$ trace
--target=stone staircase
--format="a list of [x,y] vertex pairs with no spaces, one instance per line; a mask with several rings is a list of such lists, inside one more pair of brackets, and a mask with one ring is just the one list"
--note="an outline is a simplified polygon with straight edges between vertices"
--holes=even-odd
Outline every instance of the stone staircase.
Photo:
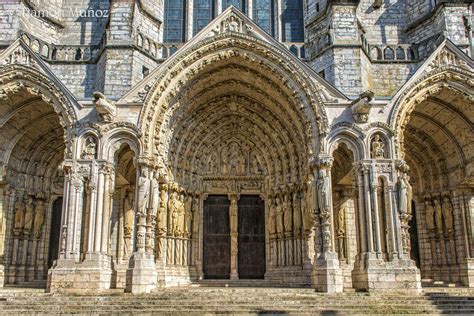
[[97,295],[66,295],[50,294],[38,289],[7,288],[0,290],[0,315],[40,315],[63,314],[88,315],[132,314],[147,315],[210,315],[214,314],[241,315],[351,315],[386,314],[474,314],[474,290],[445,288],[428,290],[419,295],[407,293],[376,294],[362,293],[347,293],[332,295],[317,293],[310,289],[277,288],[207,287],[182,287],[159,289],[148,295],[138,295],[125,294],[121,291],[111,291]]

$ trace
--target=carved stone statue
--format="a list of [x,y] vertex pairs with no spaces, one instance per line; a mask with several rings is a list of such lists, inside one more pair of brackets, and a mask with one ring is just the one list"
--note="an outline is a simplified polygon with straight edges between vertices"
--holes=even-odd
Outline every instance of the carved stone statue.
[[230,215],[230,225],[231,233],[237,233],[238,225],[238,212],[237,199],[233,197],[232,199],[231,197],[231,204],[229,209]]
[[166,232],[166,191],[165,186],[163,186],[160,191],[160,204],[157,218],[158,218],[157,222],[158,226],[158,234],[163,236]]
[[89,137],[88,139],[87,137],[85,144],[81,157],[83,159],[91,160],[96,158],[96,144],[95,140],[91,137]]
[[193,200],[193,206],[192,210],[193,214],[193,231],[192,229],[193,238],[197,238],[199,232],[200,218],[199,198],[196,196]]
[[29,234],[33,227],[34,216],[34,212],[33,197],[29,196],[31,197],[28,197],[27,202],[25,206],[24,224],[23,231],[24,229],[24,234],[27,235]]
[[275,228],[276,222],[276,213],[274,201],[270,200],[269,207],[269,212],[268,219],[269,217],[267,228],[269,235],[269,236],[273,237],[273,236],[276,232],[276,226]]
[[253,154],[252,157],[252,173],[257,174],[261,174],[262,170],[261,171],[261,166],[258,160],[257,155]]
[[344,205],[340,207],[340,208],[337,215],[337,237],[345,236],[345,207]]
[[278,196],[275,200],[275,211],[277,223],[277,233],[281,235],[285,234],[284,233],[284,213],[283,208],[281,204],[280,199]]
[[98,114],[98,117],[101,122],[112,122],[114,118],[116,115],[116,107],[114,103],[106,98],[106,96],[100,92],[95,92],[93,93],[94,99],[93,103]]
[[23,199],[24,198],[19,197],[15,204],[15,214],[14,221],[15,219],[14,227],[16,232],[18,233],[22,230],[24,225],[25,209],[25,205]]
[[430,200],[425,200],[425,216],[426,226],[428,230],[430,233],[434,233],[435,229],[434,214],[434,209],[432,205]]
[[158,211],[159,203],[159,184],[155,176],[150,182],[151,189],[151,194],[150,209],[151,215],[156,216]]
[[372,142],[372,158],[377,159],[383,159],[385,156],[385,145],[383,141],[380,136],[381,135],[376,134],[373,139]]
[[407,214],[409,209],[408,206],[408,188],[407,184],[406,175],[402,173],[398,181],[397,186],[398,184],[399,209],[399,213],[402,214]]
[[452,235],[451,234],[453,230],[453,211],[450,200],[448,196],[445,196],[443,200],[443,207],[442,209],[444,222],[446,231],[448,235]]
[[181,237],[183,236],[184,230],[184,218],[185,214],[184,197],[183,193],[178,195],[177,206],[177,217],[175,231],[175,235]]
[[[319,173],[318,182],[317,180],[318,197],[318,201],[320,210],[320,214],[329,213],[329,181],[328,177],[322,169]],[[329,220],[329,217],[328,219],[325,220]]]
[[35,210],[34,223],[34,228],[33,233],[34,231],[34,236],[36,239],[40,239],[41,235],[42,227],[43,226],[46,212],[46,205],[45,205],[43,200],[39,199],[36,206]]
[[184,236],[189,239],[192,233],[192,207],[193,199],[192,195],[188,195],[186,198],[185,203],[185,219]]
[[146,215],[149,202],[150,186],[150,180],[148,177],[148,170],[146,169],[142,169],[138,184],[138,213],[144,215]]
[[284,219],[285,233],[290,234],[292,230],[293,218],[291,203],[290,201],[289,194],[285,194],[284,196],[283,207],[284,215]]
[[436,227],[438,232],[438,236],[441,237],[443,232],[442,211],[441,207],[438,201],[438,200],[435,199],[433,202],[434,202],[434,206],[435,220]]
[[131,237],[132,235],[133,228],[134,222],[134,213],[133,198],[133,194],[131,191],[127,191],[124,201],[124,236],[127,237]]
[[299,232],[302,227],[301,210],[301,206],[300,199],[297,192],[296,194],[295,192],[293,200],[294,210],[293,217],[294,223],[293,223],[295,231],[295,235],[298,231],[299,234]]
[[173,191],[170,195],[168,203],[168,235],[173,236],[174,236],[176,227],[177,217],[178,216],[177,211],[177,193]]

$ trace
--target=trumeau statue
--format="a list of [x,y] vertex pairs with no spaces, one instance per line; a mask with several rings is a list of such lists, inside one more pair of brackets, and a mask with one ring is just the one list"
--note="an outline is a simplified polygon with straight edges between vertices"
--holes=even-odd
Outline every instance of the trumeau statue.
[[36,239],[40,239],[41,235],[41,231],[43,226],[46,212],[46,206],[43,200],[39,199],[36,206],[35,210],[34,223],[34,236]]
[[235,198],[231,198],[231,204],[229,209],[230,215],[230,225],[231,233],[237,233],[238,225],[238,212],[237,199]]
[[24,233],[28,235],[33,227],[34,216],[34,212],[33,197],[29,196],[31,197],[28,197],[27,202],[25,207],[24,224]]

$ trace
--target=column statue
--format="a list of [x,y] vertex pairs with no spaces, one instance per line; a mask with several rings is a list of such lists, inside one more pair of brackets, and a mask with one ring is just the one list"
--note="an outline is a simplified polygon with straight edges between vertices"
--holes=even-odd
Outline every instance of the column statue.
[[178,198],[177,209],[177,215],[176,226],[175,231],[177,232],[177,236],[182,237],[184,232],[184,217],[185,215],[184,194],[179,194]]
[[23,229],[25,235],[29,235],[30,232],[33,227],[34,213],[33,197],[29,196],[27,200],[27,202],[25,206],[24,225]]
[[407,182],[405,177],[406,177],[405,173],[402,173],[397,184],[398,188],[399,206],[399,214],[406,214],[409,212],[408,205],[408,189]]
[[435,230],[434,213],[434,209],[429,199],[426,199],[425,202],[425,217],[426,225],[427,229],[430,234],[434,234]]
[[185,213],[184,217],[185,217],[184,233],[184,237],[187,238],[191,238],[192,232],[192,208],[193,198],[191,194],[190,194],[186,197],[185,206]]
[[270,238],[273,238],[275,233],[276,233],[276,229],[275,224],[276,226],[276,220],[275,205],[272,199],[269,199],[269,211],[267,229]]
[[299,194],[298,192],[295,192],[293,197],[294,213],[293,212],[294,228],[295,234],[299,233],[302,227],[301,206]]
[[45,205],[43,200],[39,199],[36,206],[34,218],[34,228],[33,232],[36,239],[40,239],[41,235],[42,225],[43,227],[46,211],[46,205]]
[[443,234],[443,229],[442,214],[442,210],[439,202],[436,198],[433,202],[434,202],[434,208],[435,220],[435,224],[437,229],[438,235],[438,237],[441,238]]
[[285,232],[289,238],[290,234],[291,236],[293,221],[293,214],[290,199],[290,195],[289,193],[284,195],[283,205],[284,219],[284,224]]
[[280,199],[279,197],[276,197],[275,202],[275,211],[277,222],[277,233],[282,237],[283,237],[284,231],[284,215],[283,208],[281,204]]
[[443,200],[443,206],[442,210],[445,227],[447,235],[449,236],[452,234],[453,230],[453,211],[450,200],[448,195],[446,195]]
[[135,213],[134,211],[133,198],[133,192],[127,189],[126,194],[124,201],[123,213],[124,219],[124,234],[125,254],[127,257],[131,255],[132,251],[131,242],[133,230]]
[[197,238],[198,237],[200,222],[200,215],[199,198],[200,197],[196,196],[193,201],[193,205],[192,209],[193,215],[193,228],[192,230],[193,238]]

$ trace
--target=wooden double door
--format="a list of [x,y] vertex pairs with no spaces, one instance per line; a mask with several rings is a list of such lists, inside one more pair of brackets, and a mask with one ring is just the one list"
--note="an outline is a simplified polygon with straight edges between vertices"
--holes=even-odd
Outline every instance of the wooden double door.
[[[232,246],[229,208],[230,210],[230,202],[227,196],[213,195],[207,198],[204,203],[203,222],[203,271],[206,279],[229,279],[231,274]],[[265,272],[265,211],[264,202],[259,196],[251,195],[242,195],[238,202],[238,232],[237,245],[238,251],[237,266],[239,279],[263,279]]]

